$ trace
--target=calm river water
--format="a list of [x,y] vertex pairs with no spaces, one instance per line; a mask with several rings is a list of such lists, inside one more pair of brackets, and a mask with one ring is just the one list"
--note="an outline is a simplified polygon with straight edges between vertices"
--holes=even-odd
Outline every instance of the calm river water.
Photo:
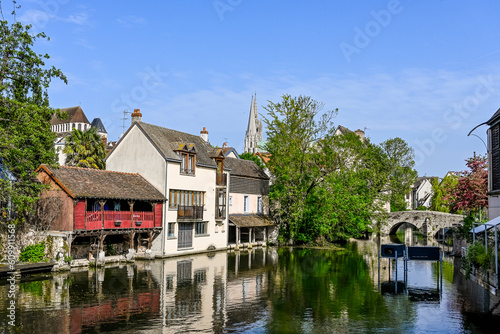
[[318,249],[280,248],[255,249],[236,252],[220,252],[172,259],[111,266],[104,269],[93,269],[54,274],[41,274],[26,276],[16,282],[16,297],[15,326],[9,326],[7,315],[9,285],[4,277],[0,286],[0,332],[31,333],[490,333],[500,331],[500,305],[489,293],[461,276],[453,258],[447,258],[443,265],[443,275],[439,278],[436,264],[429,262],[409,262],[407,284],[403,279],[403,261],[399,261],[397,276],[393,264],[389,272],[388,259],[382,259],[378,270],[377,252],[381,241],[357,241],[349,243],[342,251]]

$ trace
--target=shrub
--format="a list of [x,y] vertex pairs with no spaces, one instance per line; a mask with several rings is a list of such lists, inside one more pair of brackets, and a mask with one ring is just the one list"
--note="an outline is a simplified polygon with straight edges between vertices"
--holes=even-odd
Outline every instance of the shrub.
[[465,257],[462,261],[462,266],[464,267],[466,279],[469,279],[473,268],[479,270],[485,270],[489,269],[492,261],[493,257],[492,249],[490,247],[487,251],[485,246],[480,242],[476,241],[467,248],[467,253]]
[[24,248],[21,252],[19,257],[19,261],[24,262],[39,262],[44,261],[46,260],[45,253],[45,244],[46,243],[42,242],[41,243],[30,245]]

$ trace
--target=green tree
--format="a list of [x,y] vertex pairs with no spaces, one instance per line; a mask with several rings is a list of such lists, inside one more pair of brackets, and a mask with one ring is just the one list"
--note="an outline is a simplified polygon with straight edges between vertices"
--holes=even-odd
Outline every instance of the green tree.
[[66,155],[66,165],[70,166],[87,168],[102,169],[106,168],[104,160],[106,156],[106,149],[101,137],[97,132],[96,128],[92,127],[88,130],[84,131],[77,129],[73,129],[65,139],[66,144],[63,151]]
[[450,196],[452,194],[452,190],[455,189],[458,184],[458,176],[454,174],[447,174],[440,183],[437,178],[432,179],[432,183],[433,195],[431,201],[431,210],[435,211],[446,212],[457,212],[453,209],[451,204],[453,201]]
[[338,110],[328,111],[320,115],[323,105],[309,97],[300,96],[293,99],[290,95],[284,95],[280,103],[270,102],[266,108],[269,116],[263,118],[267,126],[267,141],[265,149],[270,155],[270,159],[266,164],[275,179],[270,191],[270,200],[274,217],[280,224],[280,236],[284,242],[290,239],[300,243],[346,240],[351,237],[359,236],[366,231],[371,218],[380,211],[383,200],[382,188],[387,179],[380,174],[386,169],[384,156],[381,150],[367,140],[362,140],[353,133],[337,136],[331,120],[336,114]]
[[257,156],[249,152],[246,152],[239,155],[240,159],[248,160],[253,161],[261,168],[264,168],[264,166],[260,158]]
[[390,194],[391,211],[402,211],[406,210],[405,196],[410,192],[411,186],[415,181],[418,175],[417,171],[413,168],[415,164],[414,157],[414,151],[403,139],[396,137],[397,138],[389,139],[380,144],[380,145],[388,160],[388,170],[389,174],[388,183],[388,190]]
[[33,49],[34,44],[37,39],[48,39],[44,33],[32,34],[30,25],[24,25],[19,22],[10,23],[5,19],[0,5],[0,155],[6,168],[14,174],[16,181],[0,180],[0,186],[1,200],[11,200],[18,217],[23,218],[32,208],[43,186],[36,182],[35,171],[40,164],[54,164],[56,157],[53,144],[54,136],[50,129],[50,120],[55,111],[49,107],[47,90],[52,79],[57,78],[66,82],[66,78],[60,70],[53,67],[49,68],[45,67],[45,60],[50,59],[48,55],[37,54]]

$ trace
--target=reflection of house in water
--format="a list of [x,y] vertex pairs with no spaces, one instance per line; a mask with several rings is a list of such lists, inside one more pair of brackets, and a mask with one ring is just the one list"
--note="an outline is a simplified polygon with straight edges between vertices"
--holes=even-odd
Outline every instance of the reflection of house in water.
[[[118,269],[114,268],[114,274],[106,274],[103,268],[93,275],[97,278],[97,283],[92,279],[95,277],[85,277],[83,282],[89,283],[93,284],[98,293],[93,295],[98,299],[89,301],[82,305],[71,309],[71,328],[70,333],[79,333],[84,329],[89,329],[97,326],[101,328],[111,325],[115,329],[121,327],[128,328],[128,323],[137,323],[136,319],[158,318],[160,314],[160,290],[157,282],[153,281],[151,274],[147,271],[137,271],[131,266],[126,266],[126,273],[120,274],[115,271],[123,271],[123,268]],[[78,292],[73,294],[78,296]],[[124,296],[119,298],[115,296]]]
[[118,266],[110,266],[102,268],[61,273],[50,276],[45,275],[41,276],[36,275],[24,277],[15,284],[19,287],[19,292],[16,298],[16,328],[23,333],[47,333],[70,334],[94,332],[119,331],[136,332],[145,327],[160,328],[161,304],[160,283],[148,264],[139,263],[134,265]]
[[244,321],[251,323],[259,319],[258,311],[265,307],[266,299],[261,296],[267,292],[268,280],[265,267],[276,265],[277,255],[274,250],[255,249],[247,252],[223,253],[213,253],[175,260],[162,261],[163,285],[162,289],[163,303],[161,309],[165,312],[162,316],[164,329],[176,332],[220,332]]

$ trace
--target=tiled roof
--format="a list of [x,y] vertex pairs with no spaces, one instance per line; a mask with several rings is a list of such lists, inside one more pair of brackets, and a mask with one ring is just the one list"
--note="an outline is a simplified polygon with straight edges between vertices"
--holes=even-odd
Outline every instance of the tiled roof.
[[160,192],[145,179],[138,174],[127,173],[93,169],[69,167],[63,166],[56,168],[43,165],[36,172],[44,171],[48,174],[73,198],[111,198],[131,200],[142,200],[165,201],[166,199]]
[[238,226],[239,227],[259,227],[270,226],[274,225],[273,221],[271,220],[269,216],[264,215],[260,214],[249,214],[247,215],[229,215],[229,221]]
[[269,177],[265,173],[254,161],[242,159],[230,158],[224,158],[224,164],[225,168],[231,169],[231,175],[263,179],[269,180]]
[[77,107],[73,107],[60,109],[61,112],[65,112],[67,114],[67,118],[63,119],[60,119],[57,114],[58,113],[54,113],[50,122],[51,125],[65,124],[68,123],[85,123],[90,124],[81,107],[79,106],[75,106]]
[[153,143],[160,151],[166,159],[180,161],[180,157],[175,151],[179,149],[179,143],[193,144],[196,151],[196,165],[202,165],[216,168],[216,164],[210,156],[213,151],[213,147],[199,136],[186,133],[158,126],[141,122],[139,123],[133,123],[143,130]]
[[340,131],[340,134],[344,134],[344,135],[348,133],[353,133],[353,131],[343,126],[339,125],[336,130],[336,134],[338,130],[339,133]]

